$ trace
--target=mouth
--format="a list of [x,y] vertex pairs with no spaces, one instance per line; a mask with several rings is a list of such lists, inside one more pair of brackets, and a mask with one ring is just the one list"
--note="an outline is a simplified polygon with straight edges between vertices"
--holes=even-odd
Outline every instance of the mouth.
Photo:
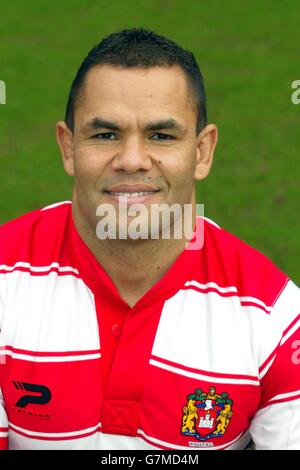
[[125,202],[128,204],[137,203],[141,203],[146,202],[154,196],[161,190],[144,185],[128,185],[122,184],[124,185],[118,185],[103,191],[107,196],[114,200],[118,202]]
[[114,196],[120,197],[133,198],[144,196],[153,195],[160,191],[158,190],[154,191],[150,191],[138,192],[122,192],[108,191],[104,191],[104,193]]

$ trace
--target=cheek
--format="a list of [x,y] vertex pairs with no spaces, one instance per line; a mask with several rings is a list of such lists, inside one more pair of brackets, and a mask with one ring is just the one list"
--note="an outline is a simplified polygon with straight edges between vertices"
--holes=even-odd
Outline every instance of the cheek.
[[171,184],[188,186],[188,185],[193,183],[196,165],[196,153],[194,152],[186,153],[188,152],[175,152],[167,158],[159,158],[157,161],[158,167],[164,176]]
[[76,153],[74,160],[74,168],[75,178],[79,180],[90,180],[92,181],[97,179],[102,170],[101,160],[97,154],[98,153],[94,150],[90,148],[88,149],[82,150]]

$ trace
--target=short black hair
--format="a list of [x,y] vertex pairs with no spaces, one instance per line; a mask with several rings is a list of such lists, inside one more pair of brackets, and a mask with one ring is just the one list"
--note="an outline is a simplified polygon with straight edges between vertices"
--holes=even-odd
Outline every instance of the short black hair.
[[126,68],[147,68],[159,66],[169,66],[176,65],[180,66],[185,73],[197,105],[197,118],[196,133],[198,134],[205,125],[207,121],[206,100],[204,81],[201,72],[193,54],[189,51],[185,50],[174,42],[152,31],[142,28],[134,28],[130,29],[126,29],[111,34],[105,38],[88,53],[78,70],[71,87],[66,108],[65,121],[69,129],[74,133],[74,114],[76,101],[83,88],[85,78],[89,70],[93,67],[99,65],[107,65],[120,66]]

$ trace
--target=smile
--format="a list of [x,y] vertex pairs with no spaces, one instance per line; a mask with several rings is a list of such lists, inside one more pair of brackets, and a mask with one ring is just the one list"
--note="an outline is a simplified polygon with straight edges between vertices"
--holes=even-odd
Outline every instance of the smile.
[[120,192],[104,191],[108,194],[119,197],[123,197],[132,198],[137,197],[146,196],[154,194],[158,192],[158,190],[154,190],[156,191],[150,191],[132,192]]

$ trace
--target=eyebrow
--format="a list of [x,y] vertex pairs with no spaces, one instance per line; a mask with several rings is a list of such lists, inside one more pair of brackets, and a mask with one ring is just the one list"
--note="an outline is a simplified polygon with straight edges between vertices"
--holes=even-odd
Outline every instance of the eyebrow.
[[[145,125],[143,129],[145,131],[170,130],[181,131],[181,132],[185,131],[185,127],[174,119],[170,117],[170,119],[156,121],[150,122]],[[108,129],[116,131],[120,131],[121,129],[116,123],[99,117],[95,117],[90,121],[85,124],[82,128],[83,131],[97,130],[102,129]]]
[[103,128],[118,131],[120,130],[119,126],[116,123],[98,117],[94,118],[85,124],[82,128],[83,131],[96,130]]
[[147,123],[144,129],[145,131],[166,130],[184,131],[185,127],[175,120],[175,119],[171,118],[169,119],[163,120]]

